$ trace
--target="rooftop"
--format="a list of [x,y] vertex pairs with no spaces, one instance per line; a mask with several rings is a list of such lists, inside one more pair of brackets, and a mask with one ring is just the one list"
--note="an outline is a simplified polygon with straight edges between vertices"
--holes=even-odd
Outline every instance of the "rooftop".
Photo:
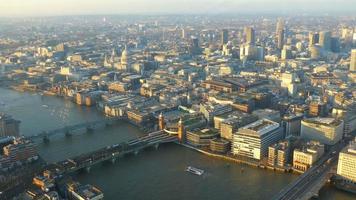
[[276,122],[266,119],[262,119],[247,125],[241,128],[241,129],[245,129],[250,130],[255,132],[260,136],[261,136],[274,130],[278,128],[279,128],[279,124]]

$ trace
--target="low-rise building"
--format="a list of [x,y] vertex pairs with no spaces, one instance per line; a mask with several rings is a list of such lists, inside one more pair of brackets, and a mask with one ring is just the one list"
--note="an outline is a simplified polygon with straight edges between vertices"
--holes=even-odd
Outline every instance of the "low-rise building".
[[342,139],[343,133],[344,125],[343,121],[338,119],[332,118],[310,118],[308,119],[303,119],[301,125],[301,136],[303,139],[310,140],[315,140],[327,145],[333,145]]
[[200,130],[196,130],[188,131],[186,133],[186,140],[188,144],[199,147],[206,147],[210,146],[210,141],[213,139],[217,138],[219,134],[218,131],[216,131],[209,129],[204,129]]
[[291,156],[290,153],[290,145],[288,141],[281,141],[281,142],[274,144],[269,147],[268,154],[268,164],[271,166],[285,167],[289,164],[289,160]]
[[214,152],[221,153],[225,154],[226,153],[229,151],[231,146],[230,141],[222,138],[215,138],[217,139],[212,139],[210,142],[210,150]]
[[308,143],[301,148],[298,148],[294,150],[293,155],[293,166],[294,170],[301,172],[304,172],[314,165],[314,163],[323,155],[324,151],[324,145],[318,142],[314,141]]

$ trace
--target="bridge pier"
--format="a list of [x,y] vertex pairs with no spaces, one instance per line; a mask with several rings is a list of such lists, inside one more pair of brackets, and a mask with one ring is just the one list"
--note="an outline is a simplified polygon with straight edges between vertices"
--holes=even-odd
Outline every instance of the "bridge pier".
[[115,164],[115,163],[117,159],[117,157],[116,159],[115,157],[111,159],[111,163],[114,164]]
[[154,146],[154,147],[157,151],[159,147],[159,143],[156,143]]
[[43,136],[43,139],[44,143],[49,143],[50,141],[49,137],[50,136],[47,135]]
[[135,150],[134,153],[135,157],[136,156],[139,154],[139,150]]
[[65,133],[66,138],[67,137],[71,137],[72,135],[72,134],[68,129]]
[[92,125],[90,125],[86,127],[87,131],[88,132],[92,132],[94,129]]
[[90,172],[91,167],[89,166],[85,168],[85,170],[87,173],[91,173]]

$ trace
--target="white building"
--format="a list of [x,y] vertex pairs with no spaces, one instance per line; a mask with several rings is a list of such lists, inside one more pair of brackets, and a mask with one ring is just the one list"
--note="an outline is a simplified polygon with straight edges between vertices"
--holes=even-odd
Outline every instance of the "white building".
[[343,150],[340,152],[339,157],[337,170],[337,174],[341,177],[347,181],[349,181],[352,183],[356,183],[356,143],[355,141],[353,142]]
[[266,119],[261,119],[239,129],[238,132],[233,135],[232,148],[232,152],[234,155],[238,155],[259,160],[267,156],[268,152],[268,147],[282,139],[283,135],[279,123]]
[[304,172],[314,165],[313,164],[323,155],[324,151],[324,145],[314,141],[312,142],[307,143],[307,145],[302,148],[298,149],[295,149],[293,153],[293,169],[301,172]]
[[214,118],[214,116],[220,115],[228,112],[232,111],[232,109],[231,105],[223,105],[209,102],[207,103],[201,103],[200,106],[200,111],[204,116],[207,119],[208,123],[212,123]]
[[303,119],[301,125],[301,137],[304,139],[311,140],[315,140],[327,145],[333,145],[342,139],[344,126],[344,122],[341,120],[333,118],[320,118],[319,117],[315,118]]

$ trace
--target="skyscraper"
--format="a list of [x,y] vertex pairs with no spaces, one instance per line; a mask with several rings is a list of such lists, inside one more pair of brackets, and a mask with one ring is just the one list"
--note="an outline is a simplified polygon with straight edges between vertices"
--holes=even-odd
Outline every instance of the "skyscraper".
[[226,44],[227,44],[228,40],[228,31],[229,30],[223,29],[221,33],[221,39],[222,45],[221,43],[222,46]]
[[276,31],[277,34],[278,32],[279,31],[284,29],[284,20],[280,18],[277,20]]
[[309,47],[311,47],[319,42],[319,33],[314,32],[310,32],[309,35]]
[[327,31],[324,31],[319,33],[319,44],[324,50],[329,51],[331,50],[331,32]]
[[351,54],[350,69],[350,71],[356,71],[356,49],[352,49]]
[[253,44],[251,45],[255,44],[255,30],[251,27],[245,27],[244,31],[245,33],[245,40],[247,44]]
[[282,30],[278,30],[277,35],[277,47],[278,49],[282,49],[284,44],[284,29],[280,29]]

